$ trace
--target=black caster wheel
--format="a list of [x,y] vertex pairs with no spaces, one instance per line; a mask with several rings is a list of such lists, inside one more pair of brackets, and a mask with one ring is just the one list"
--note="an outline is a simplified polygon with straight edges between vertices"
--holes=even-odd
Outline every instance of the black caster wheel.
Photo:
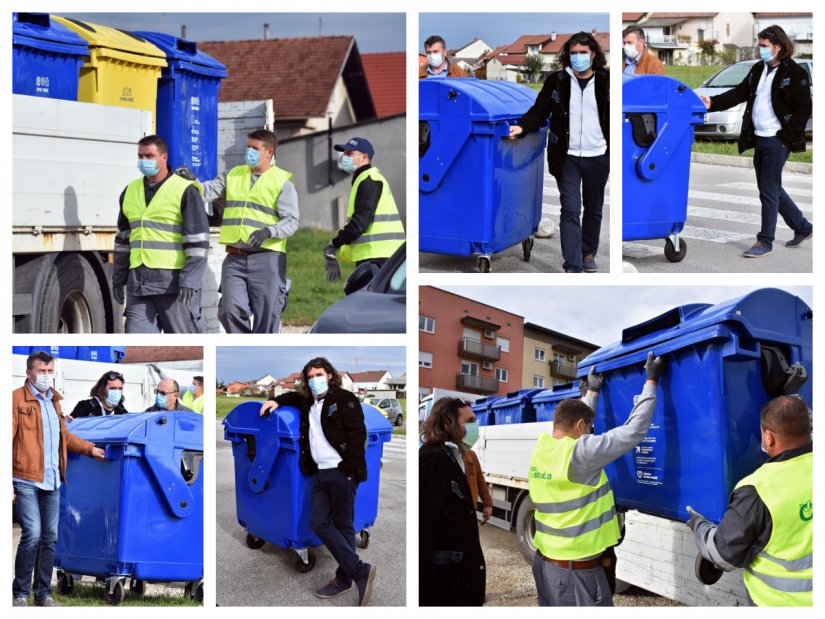
[[263,547],[265,543],[265,540],[256,537],[248,533],[247,532],[246,539],[246,545],[251,549],[259,549]]
[[125,594],[123,582],[118,578],[114,585],[114,588],[111,588],[111,584],[109,580],[106,581],[105,588],[105,601],[110,605],[118,605],[123,601]]
[[146,588],[146,584],[144,580],[132,578],[129,585],[130,591],[134,594],[138,596],[144,596]]
[[203,600],[203,581],[202,579],[198,581],[191,581],[186,583],[184,591],[184,594],[186,598],[200,602],[204,601]]
[[679,250],[677,253],[671,240],[667,238],[664,250],[664,254],[668,261],[676,263],[682,261],[686,254],[686,243],[681,237],[679,240]]
[[307,573],[311,571],[315,567],[317,560],[317,556],[313,550],[308,550],[308,563],[304,563],[300,556],[297,559],[295,566],[296,570],[300,573]]
[[370,532],[367,530],[362,530],[357,540],[356,539],[357,544],[356,544],[359,548],[366,549],[368,548],[370,539]]
[[524,261],[529,262],[531,255],[532,250],[534,243],[534,238],[530,237],[522,242],[523,253],[523,257]]
[[74,579],[72,575],[61,570],[62,571],[58,571],[58,592],[62,595],[69,595],[73,592],[74,584]]
[[484,273],[490,273],[490,260],[487,256],[482,256],[478,258],[478,268],[479,272]]
[[202,604],[203,602],[204,597],[203,586],[203,582],[201,581],[198,585],[198,586],[195,593],[195,600],[200,603]]

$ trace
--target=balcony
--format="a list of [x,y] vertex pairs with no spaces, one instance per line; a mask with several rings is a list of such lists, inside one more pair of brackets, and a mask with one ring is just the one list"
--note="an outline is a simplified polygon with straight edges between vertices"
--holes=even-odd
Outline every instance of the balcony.
[[555,360],[551,360],[550,363],[551,376],[569,379],[576,379],[577,367],[578,365]]
[[484,394],[490,394],[498,392],[499,388],[499,381],[495,378],[484,376],[458,373],[456,376],[456,387],[458,390],[476,392]]
[[654,48],[666,48],[670,49],[677,48],[688,48],[691,43],[691,39],[682,35],[671,35],[657,34],[653,35],[649,34],[646,38],[646,41],[649,47]]
[[500,346],[490,344],[486,344],[480,341],[465,337],[461,337],[458,343],[458,355],[462,357],[472,357],[484,360],[497,361],[501,358],[501,350]]

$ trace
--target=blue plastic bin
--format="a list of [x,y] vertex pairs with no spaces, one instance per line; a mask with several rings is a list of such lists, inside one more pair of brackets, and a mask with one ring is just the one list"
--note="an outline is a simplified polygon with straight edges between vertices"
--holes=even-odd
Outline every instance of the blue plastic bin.
[[22,13],[13,13],[13,94],[19,94],[76,101],[78,97],[79,72],[85,58],[89,53],[86,41],[62,25],[51,20],[47,13]]
[[105,449],[107,461],[101,463],[87,456],[69,453],[66,483],[62,486],[58,542],[56,556],[59,591],[69,593],[76,574],[106,578],[106,601],[116,604],[123,599],[125,580],[129,579],[133,590],[142,588],[145,582],[187,581],[187,593],[202,598],[203,556],[203,417],[189,411],[166,412],[78,418],[71,423],[71,432]]
[[[246,543],[251,548],[261,548],[266,541],[299,554],[296,566],[299,571],[308,572],[315,566],[316,557],[310,548],[323,544],[310,528],[311,498],[314,476],[305,476],[300,469],[300,411],[291,407],[280,407],[268,416],[259,416],[261,402],[246,402],[235,407],[224,420],[225,438],[232,443],[235,468],[235,486],[237,517],[239,524],[247,530]],[[361,403],[368,435],[366,454],[368,479],[358,486],[355,504],[354,529],[360,531],[362,546],[369,543],[369,530],[377,519],[379,486],[383,445],[391,440],[392,426],[377,407]]]
[[200,180],[211,180],[217,176],[218,94],[222,79],[228,75],[225,66],[197,48],[196,42],[157,32],[139,31],[135,33],[158,47],[166,54],[168,66],[164,68],[158,81],[157,104],[157,133],[166,140],[169,150],[169,159],[174,167],[185,166],[190,168]]
[[649,321],[624,329],[622,341],[597,350],[579,364],[579,375],[586,376],[592,366],[606,378],[598,399],[595,426],[598,434],[625,422],[645,382],[644,364],[649,350],[666,358],[668,367],[658,386],[656,407],[649,433],[639,446],[606,468],[617,505],[677,520],[687,520],[686,505],[690,505],[717,523],[724,513],[732,490],[738,481],[755,470],[766,459],[760,449],[759,411],[770,398],[781,395],[786,366],[800,361],[810,376],[801,393],[810,407],[812,400],[812,312],[800,298],[776,289],[762,289],[717,305],[695,304],[678,307]]
[[537,93],[525,86],[504,82],[469,79],[419,80],[419,175],[420,251],[459,256],[477,255],[480,270],[489,271],[490,255],[522,242],[525,260],[529,260],[534,235],[541,220],[546,137],[547,127],[515,141],[506,140],[510,125],[515,124],[534,103]]
[[77,351],[77,359],[80,360],[101,362],[110,363],[118,363],[125,355],[125,347],[88,347],[80,346]]
[[690,151],[693,140],[695,126],[703,124],[706,108],[697,95],[683,83],[668,77],[652,75],[641,75],[622,83],[623,139],[622,163],[623,179],[623,206],[622,237],[624,241],[648,239],[665,239],[665,257],[672,262],[680,262],[686,254],[686,243],[680,236],[686,222],[690,166]]
[[495,402],[501,399],[501,396],[491,396],[484,398],[480,398],[473,403],[471,407],[476,417],[479,426],[495,425],[495,415],[491,409],[491,405]]
[[511,392],[491,404],[491,411],[495,417],[496,425],[514,424],[521,423],[530,423],[536,421],[536,411],[531,401],[534,396],[543,390],[537,389],[524,389],[517,391]]
[[23,354],[27,355],[33,352],[43,351],[56,358],[71,359],[77,359],[78,347],[74,346],[36,346],[22,347],[18,346],[13,348],[13,354]]
[[553,421],[554,417],[554,411],[560,402],[566,399],[580,399],[581,395],[577,382],[572,382],[555,385],[551,388],[540,392],[533,396],[531,401],[534,408],[537,422],[542,422]]

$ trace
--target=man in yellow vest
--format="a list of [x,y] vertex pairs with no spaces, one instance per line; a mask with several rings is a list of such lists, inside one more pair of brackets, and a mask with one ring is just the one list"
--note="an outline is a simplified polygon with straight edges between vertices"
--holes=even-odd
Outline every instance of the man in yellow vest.
[[138,167],[143,176],[129,184],[120,196],[120,205],[114,249],[113,282],[113,296],[117,303],[125,305],[125,332],[130,333],[202,333],[200,292],[207,264],[209,227],[201,196],[191,182],[172,173],[167,164],[167,146],[161,137],[151,134],[138,141]]
[[186,406],[196,412],[202,414],[203,408],[203,395],[204,391],[203,384],[203,376],[194,376],[192,383],[189,387],[183,394],[181,398],[183,405]]
[[687,510],[691,517],[687,524],[694,531],[701,558],[697,575],[706,584],[713,584],[721,575],[721,570],[744,568],[743,579],[751,600],[756,606],[812,606],[813,584],[812,457],[811,414],[805,402],[796,395],[807,377],[803,367],[796,364],[790,368],[783,395],[769,401],[760,412],[761,448],[769,457],[755,472],[739,481],[731,495],[729,505],[719,525],[715,525],[688,506]]
[[372,144],[364,138],[353,137],[344,144],[335,145],[333,149],[343,153],[340,164],[345,171],[352,174],[352,187],[350,193],[347,214],[348,221],[324,250],[327,279],[334,284],[340,277],[340,271],[336,256],[336,251],[341,259],[361,265],[368,262],[380,267],[405,241],[404,227],[391,191],[389,184],[379,170],[370,164],[375,154]]
[[[222,216],[219,242],[224,245],[227,253],[222,266],[218,317],[227,333],[278,333],[280,326],[280,318],[287,298],[286,259],[287,238],[294,234],[299,224],[298,196],[291,174],[274,164],[278,138],[270,131],[261,129],[248,134],[245,163],[211,181],[201,182],[204,200],[208,202],[221,198],[226,200]],[[188,177],[192,171],[178,168],[178,172]]]
[[533,566],[539,606],[613,606],[612,593],[605,570],[614,546],[621,537],[613,495],[604,470],[605,466],[631,450],[643,440],[647,434],[655,407],[657,384],[666,367],[666,361],[650,352],[645,367],[647,380],[626,423],[599,436],[592,434],[596,400],[602,379],[592,372],[587,381],[587,391],[583,400],[563,400],[554,411],[553,435],[543,434],[538,439],[532,455],[528,479],[530,498],[535,506],[535,533],[533,541],[537,549]]

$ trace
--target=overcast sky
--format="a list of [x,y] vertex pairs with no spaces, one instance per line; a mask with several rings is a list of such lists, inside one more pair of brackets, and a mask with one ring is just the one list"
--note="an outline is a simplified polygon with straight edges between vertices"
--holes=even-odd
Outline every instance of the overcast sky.
[[[675,307],[691,303],[717,303],[744,295],[758,287],[718,286],[695,287],[691,286],[576,286],[554,287],[550,286],[518,287],[497,286],[493,287],[465,287],[439,286],[445,290],[523,316],[525,320],[603,347],[620,340],[622,329],[651,319]],[[798,296],[812,307],[812,287],[784,287],[787,291]]]
[[521,36],[530,34],[571,33],[582,31],[591,31],[594,27],[600,32],[609,31],[609,13],[525,13],[511,12],[509,13],[421,13],[419,19],[420,46],[418,51],[423,51],[423,41],[431,35],[437,34],[444,38],[448,48],[456,48],[470,42],[473,38],[480,38],[494,49],[498,46],[511,44]]
[[263,37],[263,24],[269,23],[270,38],[286,38],[318,36],[319,32],[324,35],[355,35],[359,52],[405,51],[405,13],[164,13],[68,13],[60,12],[59,15],[126,30],[147,30],[180,36],[182,23],[187,25],[187,39],[197,41],[258,39]]
[[258,378],[270,374],[276,378],[283,378],[294,372],[300,372],[309,360],[319,356],[326,357],[337,370],[351,372],[373,370],[389,370],[393,377],[398,377],[406,372],[405,347],[346,347],[324,346],[302,346],[300,347],[217,347],[217,377],[220,382],[243,381]]

